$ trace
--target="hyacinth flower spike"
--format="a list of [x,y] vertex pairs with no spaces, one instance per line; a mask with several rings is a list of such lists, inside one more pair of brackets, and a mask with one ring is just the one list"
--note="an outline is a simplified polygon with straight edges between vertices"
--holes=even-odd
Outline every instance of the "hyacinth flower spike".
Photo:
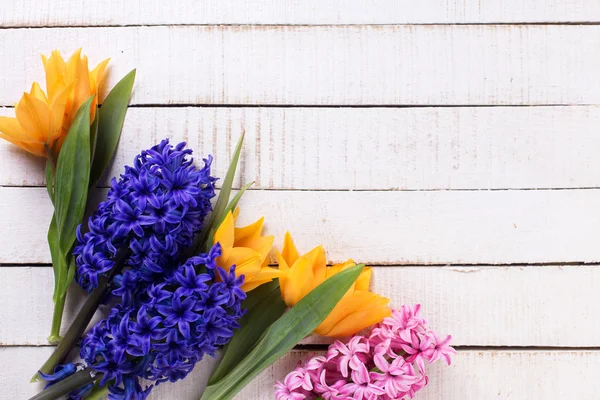
[[77,267],[77,282],[91,294],[53,354],[39,371],[48,374],[64,357],[82,334],[100,303],[108,292],[120,297],[125,307],[133,300],[133,290],[146,288],[158,279],[172,277],[177,268],[179,253],[191,246],[194,236],[202,227],[202,222],[212,209],[210,200],[214,195],[214,179],[210,174],[211,156],[204,160],[205,164],[203,168],[194,167],[190,149],[185,149],[185,142],[172,147],[166,139],[159,144],[135,157],[133,167],[126,167],[119,180],[113,179],[106,200],[100,204],[88,224],[89,231],[84,233],[81,225],[77,233],[77,244],[74,251]]
[[426,373],[426,366],[442,359],[449,365],[452,357],[457,352],[450,346],[451,336],[442,338],[430,329],[427,323],[419,314],[420,305],[414,306],[402,306],[364,335],[356,335],[346,342],[336,341],[330,346],[326,355],[313,357],[305,363],[301,363],[280,382],[275,385],[276,400],[288,400],[330,398],[338,398],[358,400],[398,400],[411,398],[429,382]]
[[[245,312],[241,305],[246,296],[241,288],[245,276],[236,274],[234,264],[226,270],[218,266],[216,260],[221,254],[221,247],[216,243],[208,253],[192,257],[178,267],[171,277],[163,277],[149,287],[133,289],[130,306],[116,305],[111,311],[109,317],[96,324],[83,340],[80,355],[87,365],[80,375],[74,374],[69,376],[61,371],[75,371],[71,365],[61,369],[58,374],[44,377],[49,381],[58,382],[36,396],[35,400],[48,400],[71,392],[71,398],[80,398],[92,388],[91,382],[98,381],[100,387],[108,387],[110,400],[145,399],[153,387],[168,381],[173,382],[185,378],[206,354],[214,356],[215,352],[229,341],[238,325],[238,320]],[[142,387],[141,379],[152,382],[146,388]],[[61,384],[57,390],[52,388]]]

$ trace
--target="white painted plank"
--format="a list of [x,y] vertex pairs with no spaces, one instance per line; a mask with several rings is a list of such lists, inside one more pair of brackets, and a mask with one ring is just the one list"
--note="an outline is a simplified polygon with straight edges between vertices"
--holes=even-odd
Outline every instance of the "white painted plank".
[[[600,362],[600,351],[504,351],[500,350],[480,351],[459,351],[450,367],[440,363],[434,364],[428,371],[429,385],[416,395],[418,400],[466,400],[499,399],[523,400],[540,399],[554,400],[563,399],[576,399],[597,400],[600,389],[600,382],[596,377]],[[27,399],[41,390],[41,384],[30,384],[29,379],[34,371],[50,353],[50,347],[14,347],[0,349],[0,366],[4,372],[0,376],[0,385],[11,390],[0,391],[0,400]],[[308,356],[307,352],[295,350],[289,353],[257,377],[236,396],[235,400],[265,400],[274,398],[272,386],[296,366],[298,361]],[[209,372],[213,368],[214,360],[203,360],[184,381],[162,384],[151,394],[150,399],[197,400],[207,381]]]
[[342,0],[260,0],[256,1],[212,0],[178,0],[167,3],[157,0],[131,0],[127,2],[112,0],[97,2],[90,0],[68,0],[55,3],[42,0],[4,0],[3,7],[5,11],[0,16],[0,26],[73,26],[205,24],[397,24],[424,23],[571,22],[600,21],[600,4],[592,0],[489,0],[485,1],[469,0],[444,1],[428,0],[415,1],[407,0],[371,0],[348,3]]
[[133,68],[139,67],[133,104],[146,104],[399,105],[595,104],[600,102],[600,80],[592,79],[600,68],[600,26],[550,25],[489,25],[437,26],[189,26],[171,27],[6,29],[0,30],[0,46],[11,56],[0,59],[0,105],[12,105],[32,82],[43,77],[39,54],[48,52],[56,46],[67,54],[82,46],[93,64],[107,57],[112,57],[109,86]]
[[[589,317],[600,315],[600,296],[597,289],[600,283],[600,269],[594,266],[494,267],[389,267],[374,268],[372,290],[391,299],[391,306],[398,307],[403,304],[422,304],[424,316],[435,330],[443,334],[452,334],[454,344],[461,346],[529,346],[600,347],[600,321]],[[45,345],[52,317],[52,272],[50,267],[1,267],[0,272],[0,292],[5,300],[0,310],[0,345]],[[83,301],[82,290],[72,290],[62,326],[66,329]],[[328,342],[327,338],[315,336],[305,340],[305,344],[322,344]],[[577,327],[577,335],[573,335],[573,327]],[[555,321],[569,321],[569,323],[559,323]]]
[[[596,156],[599,145],[600,106],[576,107],[397,108],[179,108],[133,108],[129,110],[115,162],[107,176],[118,176],[140,150],[149,147],[167,136],[174,142],[186,141],[199,157],[211,153],[215,158],[213,173],[222,177],[228,165],[233,145],[242,132],[247,133],[240,163],[239,183],[255,181],[254,188],[283,189],[377,189],[408,190],[600,187],[600,158]],[[41,186],[45,184],[43,160],[28,155],[7,142],[0,141],[0,185],[17,186]],[[0,115],[14,115],[14,109],[0,109]]]
[[[266,221],[266,232],[282,240],[285,230],[291,230],[300,248],[306,251],[318,244],[324,244],[331,262],[341,262],[351,257],[358,261],[373,264],[485,264],[565,262],[600,262],[600,249],[595,243],[600,223],[600,190],[585,190],[513,191],[465,191],[398,192],[252,191],[247,193],[241,203],[242,211],[241,223],[251,222],[264,214]],[[44,188],[0,188],[0,213],[2,217],[0,235],[0,263],[32,264],[50,262],[46,241],[46,229],[51,217],[51,205]]]

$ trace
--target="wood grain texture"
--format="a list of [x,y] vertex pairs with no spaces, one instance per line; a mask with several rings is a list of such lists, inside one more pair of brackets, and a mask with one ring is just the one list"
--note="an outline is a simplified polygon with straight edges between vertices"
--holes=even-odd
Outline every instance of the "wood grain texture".
[[[600,262],[600,248],[594,244],[600,222],[600,190],[589,190],[519,191],[471,191],[399,192],[251,191],[242,198],[240,224],[249,223],[261,216],[265,216],[267,234],[275,234],[278,246],[286,230],[291,230],[300,250],[306,251],[318,244],[323,244],[331,262],[341,262],[351,257],[360,262],[371,264],[505,264],[561,262]],[[4,216],[0,239],[0,263],[21,264],[49,263],[50,259],[46,241],[46,229],[51,217],[51,205],[44,188],[0,188],[0,214]]]
[[0,26],[73,26],[204,24],[374,24],[451,23],[580,22],[600,21],[600,5],[594,0],[506,0],[494,1],[460,0],[448,1],[422,0],[417,2],[409,0],[370,0],[353,3],[351,7],[344,0],[264,0],[254,1],[178,0],[167,3],[157,0],[133,0],[126,2],[111,0],[101,2],[68,0],[55,3],[42,0],[3,0],[4,13],[0,14]]
[[[513,267],[374,267],[372,290],[391,299],[391,306],[398,307],[403,304],[423,304],[422,313],[434,329],[442,334],[451,333],[456,346],[507,346],[600,347],[600,323],[593,316],[600,315],[600,297],[597,288],[600,283],[600,269],[594,266],[554,266],[534,267],[517,266]],[[5,300],[4,305],[0,310],[0,346],[46,345],[52,314],[52,272],[50,267],[2,267],[0,271],[0,292]],[[63,327],[67,329],[84,297],[82,291],[74,287],[69,297]],[[327,338],[315,336],[305,340],[304,344],[321,344],[330,342]],[[98,313],[97,319],[107,315],[108,309]],[[578,334],[572,335],[575,326]],[[569,323],[559,323],[555,321],[569,321]]]
[[[468,350],[459,352],[450,367],[439,363],[433,365],[428,371],[430,379],[429,385],[418,394],[418,400],[462,400],[503,399],[520,400],[543,399],[551,400],[566,399],[576,399],[597,400],[600,389],[600,381],[595,377],[600,366],[600,351],[506,351],[502,350],[480,351]],[[0,366],[4,372],[0,377],[0,387],[12,389],[0,391],[0,400],[26,399],[35,394],[41,389],[41,384],[28,384],[31,374],[50,353],[50,347],[0,348]],[[234,398],[238,400],[262,400],[273,399],[273,385],[295,367],[298,361],[307,357],[308,352],[295,350],[289,353],[257,377]],[[209,372],[214,366],[214,360],[209,359],[201,361],[185,381],[163,384],[154,390],[149,399],[197,400],[207,381]]]
[[[140,150],[152,146],[164,138],[170,138],[173,142],[186,141],[199,158],[209,153],[215,157],[213,171],[216,176],[223,176],[230,160],[232,145],[242,133],[246,133],[237,183],[255,181],[254,188],[315,190],[334,189],[379,190],[498,189],[600,187],[600,159],[597,155],[598,131],[600,124],[600,106],[574,107],[413,108],[194,108],[133,108],[129,110],[115,161],[107,176],[118,176]],[[0,141],[0,186],[41,186],[45,185],[43,160],[33,157],[4,141]],[[14,109],[0,109],[0,115],[13,116]],[[105,178],[100,185],[108,185]]]
[[108,87],[133,68],[139,68],[133,98],[133,104],[368,105],[503,105],[592,104],[600,102],[600,80],[594,78],[600,68],[600,26],[551,25],[403,26],[191,26],[169,27],[8,29],[0,30],[0,45],[11,56],[0,59],[0,105],[12,105],[33,82],[43,77],[40,56],[56,46],[67,54],[82,46],[93,64],[107,57],[112,57]]

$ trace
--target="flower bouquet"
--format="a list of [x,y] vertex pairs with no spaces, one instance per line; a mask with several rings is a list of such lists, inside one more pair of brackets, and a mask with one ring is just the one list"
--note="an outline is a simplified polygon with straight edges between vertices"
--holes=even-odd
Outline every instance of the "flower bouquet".
[[[48,236],[55,275],[54,314],[50,340],[59,344],[32,379],[46,381],[46,388],[31,399],[44,400],[60,398],[130,400],[147,398],[156,386],[184,379],[205,356],[220,358],[198,400],[231,399],[258,374],[312,334],[337,338],[327,352],[300,364],[266,396],[281,399],[409,399],[428,383],[424,365],[443,358],[448,364],[454,351],[449,345],[450,337],[439,338],[419,315],[419,306],[389,310],[389,300],[370,291],[371,269],[350,259],[342,264],[329,265],[322,245],[300,255],[289,233],[285,233],[281,250],[273,249],[274,237],[263,235],[263,217],[248,226],[238,226],[240,200],[253,183],[249,182],[234,193],[232,186],[243,145],[243,134],[236,146],[223,181],[211,174],[212,156],[205,157],[201,166],[196,165],[185,143],[171,144],[168,139],[140,152],[118,178],[110,179],[110,189],[94,211],[87,206],[89,191],[95,187],[115,151],[133,87],[134,71],[125,77],[107,95],[99,109],[97,93],[107,60],[90,73],[79,51],[65,63],[57,51],[45,63],[48,95],[35,84],[16,107],[16,119],[0,118],[0,136],[36,155],[46,157],[47,190],[55,208]],[[73,279],[89,294],[63,337],[59,336],[66,291]],[[72,361],[71,352],[78,346],[81,361]],[[99,308],[105,317],[89,326]]]

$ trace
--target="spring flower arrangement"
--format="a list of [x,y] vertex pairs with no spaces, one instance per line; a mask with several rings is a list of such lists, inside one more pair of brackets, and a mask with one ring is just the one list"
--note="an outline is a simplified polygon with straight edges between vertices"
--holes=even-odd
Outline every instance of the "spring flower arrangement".
[[[248,226],[238,226],[240,200],[252,182],[233,194],[232,187],[243,142],[243,134],[235,148],[226,175],[221,179],[211,174],[213,159],[208,154],[198,166],[185,143],[171,144],[167,138],[149,149],[142,150],[117,178],[112,178],[107,194],[94,211],[88,208],[88,198],[109,164],[118,143],[134,81],[135,70],[126,76],[102,99],[98,94],[108,60],[89,72],[87,60],[78,50],[66,63],[57,51],[44,61],[47,90],[45,94],[36,82],[16,106],[16,118],[0,117],[0,137],[39,157],[46,157],[46,188],[55,208],[48,235],[55,276],[54,313],[49,341],[58,345],[31,379],[46,381],[46,387],[31,400],[46,400],[62,398],[127,400],[146,399],[156,386],[184,379],[205,356],[220,358],[199,400],[231,399],[251,380],[312,333],[337,339],[327,352],[302,363],[274,388],[276,399],[408,399],[427,384],[425,365],[443,358],[448,364],[454,351],[449,345],[450,337],[439,338],[419,315],[419,306],[390,310],[389,300],[369,290],[373,270],[350,259],[341,264],[329,265],[322,245],[300,255],[289,233],[285,234],[281,251],[273,248],[275,237],[263,235],[263,217]],[[67,289],[73,280],[89,294],[62,338],[60,328]],[[102,308],[104,318],[89,326],[97,310]],[[81,361],[70,359],[77,346]],[[217,197],[215,183],[221,183]]]

